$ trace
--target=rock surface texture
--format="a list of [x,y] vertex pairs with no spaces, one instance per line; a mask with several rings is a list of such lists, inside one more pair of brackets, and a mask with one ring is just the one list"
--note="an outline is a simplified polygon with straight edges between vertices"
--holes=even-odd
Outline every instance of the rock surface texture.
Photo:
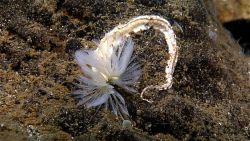
[[222,22],[227,22],[235,20],[244,19],[250,19],[250,4],[248,0],[213,0],[214,6],[217,11],[218,11],[217,15],[219,20]]
[[[224,30],[216,17],[214,5],[210,0],[121,0],[48,0],[44,1],[34,0],[0,0],[0,7],[0,141],[27,140],[39,140],[43,141],[66,140],[102,141],[123,140],[139,141],[158,140],[250,140],[250,113],[249,109],[250,97],[250,58],[242,55],[239,46]],[[81,73],[80,69],[75,62],[73,56],[74,52],[79,49],[88,49],[96,47],[92,40],[100,39],[108,32],[120,23],[124,23],[135,16],[151,14],[159,15],[175,23],[173,27],[177,36],[177,43],[180,48],[179,58],[174,73],[174,82],[172,88],[164,91],[152,90],[146,92],[144,96],[155,102],[149,103],[142,100],[139,93],[130,94],[118,89],[125,99],[130,115],[129,119],[131,125],[123,125],[123,119],[102,108],[98,110],[76,106],[76,101],[69,95],[75,88],[76,79]],[[164,83],[165,77],[164,69],[169,56],[165,47],[166,43],[163,35],[159,32],[151,29],[132,35],[135,46],[135,52],[142,67],[142,74],[137,85],[139,92],[148,85],[155,85]]]

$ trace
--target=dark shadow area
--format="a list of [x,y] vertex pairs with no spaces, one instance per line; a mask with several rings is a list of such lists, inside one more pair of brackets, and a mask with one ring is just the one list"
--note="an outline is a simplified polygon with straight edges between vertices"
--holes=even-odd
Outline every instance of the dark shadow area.
[[250,56],[250,20],[246,20],[242,19],[240,20],[238,20],[224,23],[223,25],[226,29],[230,31],[232,35],[235,39],[240,44],[242,48],[242,51],[245,55]]

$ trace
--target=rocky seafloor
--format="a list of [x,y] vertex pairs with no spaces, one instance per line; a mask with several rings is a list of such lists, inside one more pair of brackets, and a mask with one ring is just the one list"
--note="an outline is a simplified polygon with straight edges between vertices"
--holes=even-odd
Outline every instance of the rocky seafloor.
[[[169,140],[250,140],[250,59],[242,54],[240,47],[224,29],[217,19],[214,3],[208,0],[108,0],[0,0],[0,141],[14,141],[39,140],[43,141],[66,140],[77,140],[86,141],[105,140],[109,141],[116,140],[126,141]],[[125,128],[121,117],[117,117],[109,111],[92,109],[86,109],[82,106],[76,106],[76,101],[69,95],[74,89],[74,82],[81,74],[80,70],[73,57],[74,52],[80,48],[85,49],[96,48],[92,40],[100,39],[109,31],[120,23],[124,23],[136,16],[150,14],[159,15],[169,20],[174,21],[180,26],[173,26],[177,36],[177,43],[180,48],[179,58],[174,75],[174,83],[170,90],[161,91],[153,90],[148,92],[144,95],[152,99],[154,103],[148,103],[142,100],[138,94],[121,93],[125,98],[130,115],[128,119],[132,124]],[[151,29],[132,35],[135,45],[135,52],[139,57],[139,61],[142,65],[142,75],[139,81],[138,88],[139,92],[146,86],[154,84],[163,84],[165,75],[164,70],[168,54],[164,48],[166,46],[161,34]]]

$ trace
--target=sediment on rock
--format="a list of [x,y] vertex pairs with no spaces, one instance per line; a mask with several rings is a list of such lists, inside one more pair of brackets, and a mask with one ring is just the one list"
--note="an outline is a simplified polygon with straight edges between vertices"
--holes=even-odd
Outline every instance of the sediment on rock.
[[[45,1],[27,0],[0,1],[0,128],[0,139],[11,140],[27,140],[122,140],[130,139],[136,141],[145,140],[249,140],[249,131],[250,115],[249,110],[250,74],[249,58],[241,54],[240,46],[227,33],[215,15],[214,6],[211,1],[175,0],[151,0],[147,2],[140,0],[133,1],[117,0],[95,1],[89,0],[49,0]],[[130,19],[136,16],[154,14],[176,22],[179,26],[172,25],[177,36],[177,43],[180,48],[179,58],[176,67],[172,89],[163,91],[153,90],[148,91],[145,96],[153,100],[151,104],[141,100],[138,93],[129,94],[121,91],[125,99],[130,114],[131,128],[123,129],[122,119],[103,109],[88,109],[76,106],[76,101],[69,94],[74,90],[76,79],[81,74],[80,69],[74,61],[73,54],[78,48],[95,49],[96,47],[92,40],[100,39],[109,31],[120,23],[125,23]],[[148,85],[163,83],[165,75],[164,68],[168,55],[163,35],[157,31],[149,30],[132,35],[135,46],[135,53],[139,56],[138,60],[142,67],[142,76],[138,82],[139,91]],[[183,32],[178,29],[180,26]]]

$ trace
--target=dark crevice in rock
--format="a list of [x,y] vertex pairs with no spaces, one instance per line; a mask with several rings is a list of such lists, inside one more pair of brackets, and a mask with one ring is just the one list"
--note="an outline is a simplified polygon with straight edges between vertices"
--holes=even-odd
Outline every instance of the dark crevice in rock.
[[241,45],[242,49],[242,51],[245,55],[250,56],[250,31],[249,33],[250,29],[250,20],[247,20],[242,19],[238,20],[227,22],[223,24],[225,28],[231,32],[231,34],[237,42]]

